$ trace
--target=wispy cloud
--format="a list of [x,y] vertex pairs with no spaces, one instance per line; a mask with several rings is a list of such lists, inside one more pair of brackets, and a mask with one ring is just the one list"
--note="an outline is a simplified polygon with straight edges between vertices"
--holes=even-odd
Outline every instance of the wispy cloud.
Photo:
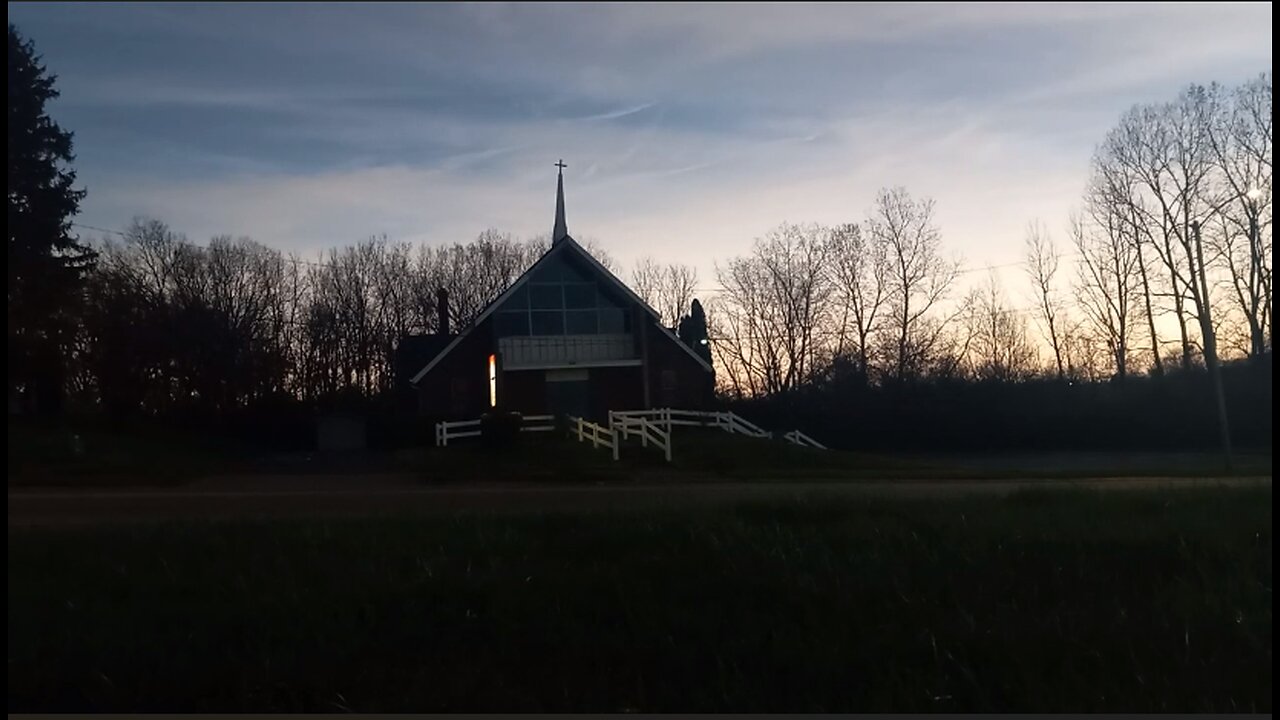
[[1239,81],[1272,65],[1270,5],[1024,4],[656,4],[210,5],[9,5],[10,18],[35,40],[64,93],[52,111],[75,135],[80,177],[89,188],[82,221],[117,228],[139,213],[160,217],[197,239],[224,232],[246,234],[287,249],[312,251],[379,233],[409,240],[452,243],[493,225],[522,234],[545,232],[551,220],[555,159],[567,160],[570,223],[625,261],[651,253],[696,264],[707,281],[715,259],[730,255],[780,221],[848,222],[864,215],[879,187],[896,184],[935,198],[946,243],[981,265],[1016,258],[1026,221],[1038,217],[1057,228],[1079,196],[1093,146],[1129,104],[1169,96],[1188,81]]
[[637,114],[654,106],[654,103],[645,103],[612,111],[588,116],[580,119],[587,122],[595,122],[613,120]]

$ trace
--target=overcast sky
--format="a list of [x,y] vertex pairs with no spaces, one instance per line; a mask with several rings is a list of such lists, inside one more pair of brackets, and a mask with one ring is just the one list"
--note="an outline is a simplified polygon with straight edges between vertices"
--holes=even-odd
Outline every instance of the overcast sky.
[[1188,82],[1237,83],[1272,67],[1270,4],[1088,5],[858,5],[208,4],[8,4],[9,18],[38,46],[62,93],[51,112],[75,136],[76,168],[88,192],[79,222],[120,229],[135,215],[158,217],[200,243],[217,234],[247,235],[280,249],[311,252],[378,234],[430,244],[469,240],[488,226],[527,236],[551,231],[556,159],[565,158],[569,230],[576,237],[592,236],[626,266],[644,253],[695,265],[712,286],[712,262],[746,250],[752,239],[783,221],[846,222],[865,216],[878,188],[897,184],[934,199],[945,243],[972,267],[1019,260],[1025,224],[1039,217],[1061,238],[1068,211],[1078,202],[1091,151],[1124,110],[1134,103],[1170,99]]

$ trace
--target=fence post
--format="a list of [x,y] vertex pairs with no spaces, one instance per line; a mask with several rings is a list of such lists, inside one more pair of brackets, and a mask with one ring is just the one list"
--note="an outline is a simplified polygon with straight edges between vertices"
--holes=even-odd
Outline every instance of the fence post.
[[643,447],[648,448],[648,440],[649,434],[647,426],[650,422],[642,418],[639,418],[640,435],[642,440]]
[[610,432],[612,443],[612,453],[614,462],[619,460],[619,441],[617,429],[610,425]]
[[673,434],[668,430],[665,447],[665,458],[668,463],[670,463],[672,458],[672,442]]

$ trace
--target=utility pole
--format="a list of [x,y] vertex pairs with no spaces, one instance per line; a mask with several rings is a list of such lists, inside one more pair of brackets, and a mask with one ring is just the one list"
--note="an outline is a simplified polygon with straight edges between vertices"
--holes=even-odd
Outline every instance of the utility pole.
[[[1251,199],[1249,205],[1249,224],[1251,263],[1251,272],[1261,272],[1261,260],[1263,255],[1259,237],[1258,214],[1256,206]],[[1265,345],[1261,322],[1255,321],[1251,323],[1257,327],[1251,328],[1251,353],[1255,359],[1261,359]],[[1274,332],[1274,303],[1273,301],[1269,328]],[[1256,307],[1252,310],[1255,318],[1258,314]]]

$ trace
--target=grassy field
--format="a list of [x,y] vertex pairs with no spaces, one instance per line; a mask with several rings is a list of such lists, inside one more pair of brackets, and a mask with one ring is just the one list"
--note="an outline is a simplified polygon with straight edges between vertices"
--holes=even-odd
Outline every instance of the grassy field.
[[234,467],[243,454],[242,449],[230,443],[179,431],[168,431],[152,427],[144,430],[129,427],[113,428],[98,426],[43,426],[26,423],[10,422],[8,429],[8,486],[109,486],[125,484],[175,485],[193,477]]
[[1272,499],[1270,489],[1145,493],[1020,493],[1006,499],[976,498],[933,501],[788,502],[720,510],[653,510],[602,514],[457,517],[39,531],[9,530],[9,711],[21,711],[1065,711],[1271,711]]

